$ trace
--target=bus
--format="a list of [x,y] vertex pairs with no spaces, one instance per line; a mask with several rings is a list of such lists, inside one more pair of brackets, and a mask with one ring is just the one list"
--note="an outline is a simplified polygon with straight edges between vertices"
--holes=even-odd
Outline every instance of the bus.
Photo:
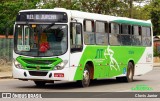
[[150,20],[145,21],[123,17],[112,16],[85,12],[73,10],[68,10],[64,8],[56,8],[52,9],[42,9],[22,10],[18,13],[14,27],[14,40],[13,63],[13,78],[21,80],[33,80],[36,86],[45,86],[46,83],[57,81],[76,81],[83,87],[89,86],[91,81],[94,80],[99,79],[116,78],[116,80],[124,82],[132,82],[135,75],[142,75],[152,70],[153,68],[153,40],[152,25]]

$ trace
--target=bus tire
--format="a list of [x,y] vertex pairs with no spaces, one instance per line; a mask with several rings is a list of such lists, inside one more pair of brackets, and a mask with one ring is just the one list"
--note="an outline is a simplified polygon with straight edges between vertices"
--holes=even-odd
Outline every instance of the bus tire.
[[127,73],[125,77],[116,77],[116,80],[119,82],[132,82],[133,81],[134,71],[134,67],[132,62],[129,62],[128,64]]
[[90,72],[89,65],[87,63],[86,65],[83,72],[83,76],[82,80],[78,81],[78,84],[82,87],[88,87],[90,83]]
[[124,81],[127,82],[132,82],[133,81],[134,71],[134,67],[132,62],[129,62],[128,64],[127,73],[125,77],[124,76]]
[[45,81],[34,81],[34,83],[35,83],[37,87],[44,87],[46,83]]

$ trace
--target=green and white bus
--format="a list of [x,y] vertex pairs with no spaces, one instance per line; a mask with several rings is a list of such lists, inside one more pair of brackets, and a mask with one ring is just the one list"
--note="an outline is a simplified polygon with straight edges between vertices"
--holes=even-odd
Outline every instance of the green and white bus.
[[54,9],[42,9],[24,10],[20,11],[17,16],[16,21],[14,27],[14,32],[13,71],[13,77],[20,80],[33,80],[37,86],[43,86],[49,82],[53,82],[58,80],[63,81],[78,81],[81,86],[85,87],[89,86],[91,80],[98,79],[112,78],[115,77],[119,81],[133,82],[133,76],[145,74],[153,69],[153,42],[152,38],[153,34],[151,21],[146,21],[128,18],[105,15],[92,13],[83,12],[74,10],[69,10],[62,8],[56,8]]

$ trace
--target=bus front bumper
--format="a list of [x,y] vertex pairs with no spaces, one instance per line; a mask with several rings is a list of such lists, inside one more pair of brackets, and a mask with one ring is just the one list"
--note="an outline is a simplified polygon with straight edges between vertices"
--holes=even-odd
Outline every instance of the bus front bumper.
[[68,72],[70,68],[65,68],[62,70],[58,70],[46,71],[42,71],[38,70],[34,71],[22,69],[19,69],[13,66],[13,73],[12,71],[13,75],[13,78],[23,80],[47,80],[52,81],[52,80],[56,81],[54,80],[70,81],[72,80],[69,80],[69,76]]

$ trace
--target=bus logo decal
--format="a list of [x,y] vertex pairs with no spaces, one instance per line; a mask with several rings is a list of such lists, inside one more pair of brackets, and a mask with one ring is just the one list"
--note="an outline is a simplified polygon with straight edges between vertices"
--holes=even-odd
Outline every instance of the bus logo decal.
[[109,47],[105,50],[104,55],[107,60],[107,56],[109,56],[110,60],[109,67],[110,65],[111,70],[114,69],[117,71],[118,70],[120,70],[120,68],[116,60],[113,56],[114,55],[114,51],[110,49],[110,46],[107,46]]
[[96,54],[95,60],[96,59],[101,59],[103,54],[103,49],[97,49]]
[[35,68],[38,70],[40,70],[40,67],[38,66]]

